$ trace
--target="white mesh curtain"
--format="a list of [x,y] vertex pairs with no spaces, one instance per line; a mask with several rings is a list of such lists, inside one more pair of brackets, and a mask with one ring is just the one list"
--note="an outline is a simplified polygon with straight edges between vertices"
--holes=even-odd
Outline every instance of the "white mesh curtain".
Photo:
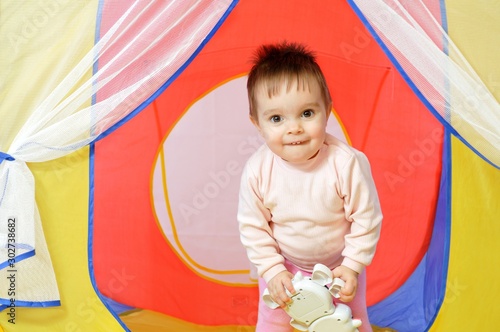
[[[52,160],[70,153],[90,143],[137,108],[179,70],[197,52],[234,4],[230,0],[112,1],[43,2],[6,0],[0,4],[0,27],[3,37],[1,56],[0,129],[0,271],[1,286],[14,270],[21,278],[16,279],[16,306],[58,305],[59,295],[35,199],[34,178],[26,163]],[[36,72],[24,72],[24,79],[31,74],[33,80],[40,79],[44,84],[29,88],[18,83],[21,77],[12,74],[13,69],[19,70],[28,60],[35,63]],[[105,28],[106,34],[99,34],[99,21],[89,22],[88,17],[103,11],[112,12],[114,7],[120,12],[113,24]],[[95,46],[85,49],[81,40],[62,40],[66,30],[75,30],[74,35],[97,31]],[[36,54],[40,47],[54,50],[64,46],[63,56],[57,59],[30,59],[31,54]],[[9,304],[8,287],[2,286],[0,290],[0,307]],[[13,102],[8,98],[15,89],[23,89],[23,97]],[[10,17],[19,18],[19,12],[26,18],[17,23]],[[16,107],[20,105],[32,105],[29,109]],[[59,17],[71,18],[60,22]],[[20,47],[27,51],[20,54]]]
[[497,101],[444,30],[441,24],[432,14],[423,1],[369,0],[348,0],[351,5],[375,36],[407,77],[420,97],[440,120],[444,124],[459,138],[479,155],[497,168],[500,168],[500,107]]

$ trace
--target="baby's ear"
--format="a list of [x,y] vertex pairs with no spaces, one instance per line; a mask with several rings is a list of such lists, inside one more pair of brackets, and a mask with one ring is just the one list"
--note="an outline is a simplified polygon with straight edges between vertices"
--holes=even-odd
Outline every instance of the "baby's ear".
[[251,115],[249,115],[249,118],[253,125],[258,129],[258,130],[260,134],[261,129],[260,131],[260,127],[257,119]]

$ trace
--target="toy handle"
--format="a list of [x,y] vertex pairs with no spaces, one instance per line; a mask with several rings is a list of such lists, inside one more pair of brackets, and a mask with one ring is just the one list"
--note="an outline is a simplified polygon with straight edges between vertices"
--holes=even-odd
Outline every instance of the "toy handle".
[[[262,297],[264,302],[269,308],[274,309],[278,308],[279,306],[272,298],[270,295],[268,288],[266,288],[263,293]],[[285,287],[285,291],[287,295],[291,298],[293,297],[293,293],[292,295]]]
[[336,298],[340,298],[340,290],[345,286],[345,282],[342,279],[338,278],[334,278],[333,282],[330,287],[329,289],[331,294]]
[[269,308],[274,309],[278,308],[279,306],[271,297],[268,289],[266,288],[263,293],[262,298],[264,302]]

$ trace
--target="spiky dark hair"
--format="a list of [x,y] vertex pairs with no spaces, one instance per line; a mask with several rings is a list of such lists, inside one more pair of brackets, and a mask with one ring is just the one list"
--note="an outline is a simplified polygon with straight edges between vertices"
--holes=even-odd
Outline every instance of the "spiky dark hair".
[[316,79],[322,90],[322,96],[327,107],[331,104],[331,97],[322,71],[316,61],[315,54],[302,44],[284,41],[276,44],[266,44],[259,47],[256,51],[252,60],[253,65],[248,76],[247,87],[251,117],[257,120],[256,109],[255,90],[261,84],[265,84],[270,97],[277,94],[285,81],[287,84],[287,89],[289,89],[293,83],[297,82],[297,86],[304,86],[308,80],[312,78]]

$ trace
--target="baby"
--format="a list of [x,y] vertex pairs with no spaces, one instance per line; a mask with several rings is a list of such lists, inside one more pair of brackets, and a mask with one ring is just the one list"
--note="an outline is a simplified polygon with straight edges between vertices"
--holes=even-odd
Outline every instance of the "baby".
[[[291,280],[297,271],[309,276],[316,262],[328,266],[336,277],[343,279],[345,284],[340,293],[340,301],[349,303],[354,317],[362,320],[360,331],[371,331],[366,308],[366,280],[364,270],[372,261],[379,238],[382,216],[378,197],[368,161],[364,154],[327,133],[326,127],[332,104],[325,78],[313,54],[302,45],[284,42],[278,44],[261,46],[258,50],[247,82],[250,110],[250,119],[266,142],[249,158],[242,175],[238,211],[238,220],[241,239],[250,260],[256,266],[259,276],[259,287],[261,294],[267,288],[272,299],[282,307],[291,300],[285,290],[295,294]],[[256,332],[276,332],[293,330],[289,324],[290,318],[284,310],[273,310],[266,306],[261,295]]]

